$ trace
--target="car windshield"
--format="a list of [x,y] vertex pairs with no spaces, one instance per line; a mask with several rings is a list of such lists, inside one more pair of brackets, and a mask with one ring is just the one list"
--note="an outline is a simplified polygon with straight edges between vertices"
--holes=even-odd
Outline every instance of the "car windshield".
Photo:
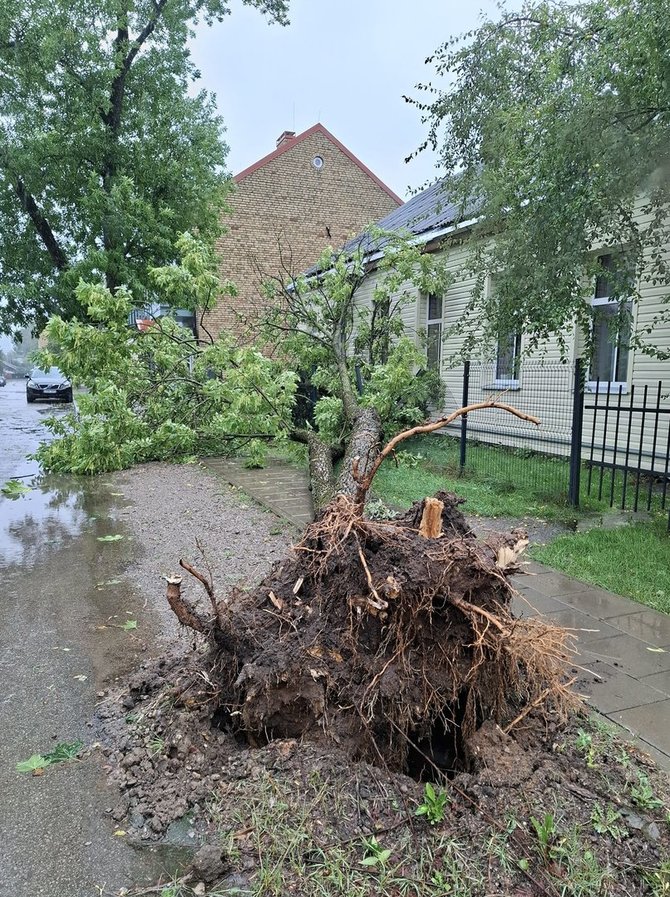
[[56,367],[52,366],[46,371],[36,368],[32,370],[31,375],[31,379],[37,379],[45,377],[54,378],[60,378],[65,379],[61,371]]

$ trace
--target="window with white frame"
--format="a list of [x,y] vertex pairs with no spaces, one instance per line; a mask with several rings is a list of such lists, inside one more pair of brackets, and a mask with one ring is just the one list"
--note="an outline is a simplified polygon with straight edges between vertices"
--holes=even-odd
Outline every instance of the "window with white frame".
[[440,368],[442,348],[443,308],[443,297],[436,294],[429,294],[427,298],[427,317],[426,336],[427,366],[429,370],[435,370],[439,372]]
[[501,334],[498,340],[496,360],[495,386],[519,387],[519,376],[521,352],[521,332]]
[[629,346],[631,333],[632,301],[622,302],[620,298],[631,294],[630,280],[622,276],[621,267],[621,258],[609,253],[598,256],[598,263],[601,269],[596,278],[592,306],[592,347],[588,388],[614,389],[627,386],[628,372]]
[[[494,387],[513,388],[519,388],[519,382],[522,336],[521,330],[501,329],[496,346]],[[496,294],[498,287],[498,277],[494,274],[490,274],[488,278],[487,290],[490,299]]]

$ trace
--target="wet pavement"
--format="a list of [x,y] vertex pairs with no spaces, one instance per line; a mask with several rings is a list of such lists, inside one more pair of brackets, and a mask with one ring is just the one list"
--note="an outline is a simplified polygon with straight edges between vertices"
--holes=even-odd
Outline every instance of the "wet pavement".
[[[123,578],[124,570],[142,548],[128,539],[101,543],[100,536],[124,534],[113,513],[122,501],[106,478],[40,477],[36,463],[26,458],[45,436],[44,416],[70,409],[25,403],[25,383],[11,381],[0,392],[0,486],[12,476],[33,487],[28,494],[14,501],[0,496],[0,690],[0,894],[15,897],[92,897],[155,882],[170,857],[130,848],[107,813],[119,797],[106,787],[102,754],[96,748],[95,707],[98,693],[135,666],[157,634],[151,611]],[[58,742],[78,740],[92,749],[85,760],[49,766],[41,777],[18,773],[15,764],[35,754],[50,751]],[[123,630],[123,622],[140,619],[138,630]]]

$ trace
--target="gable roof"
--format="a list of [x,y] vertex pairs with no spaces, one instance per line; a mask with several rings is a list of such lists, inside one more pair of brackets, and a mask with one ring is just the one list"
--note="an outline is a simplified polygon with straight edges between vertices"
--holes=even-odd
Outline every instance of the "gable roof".
[[384,191],[390,197],[401,207],[404,201],[383,182],[330,132],[322,124],[318,123],[295,137],[285,139],[276,149],[234,176],[233,180],[238,183],[251,174],[282,155],[289,150],[314,134],[319,133],[332,143],[336,147]]
[[[452,201],[447,193],[448,181],[444,178],[417,194],[397,209],[375,223],[375,228],[385,232],[408,234],[413,234],[417,242],[426,243],[441,236],[446,232],[471,226],[477,216],[478,202],[472,199],[463,210],[458,203]],[[361,250],[369,260],[383,254],[384,248],[389,242],[389,237],[384,234],[373,237],[367,229],[347,242],[339,252],[345,255]],[[308,277],[317,273],[319,269],[318,263],[304,272]]]
[[[467,220],[476,215],[476,202],[470,202],[464,210],[447,194],[447,179],[441,179],[411,198],[402,206],[375,223],[375,227],[383,231],[411,234],[428,241],[433,233],[436,237],[443,229],[465,225],[472,222]],[[346,243],[342,250],[345,253],[361,247],[367,252],[381,250],[388,240],[383,237],[373,240],[368,232],[363,232]]]

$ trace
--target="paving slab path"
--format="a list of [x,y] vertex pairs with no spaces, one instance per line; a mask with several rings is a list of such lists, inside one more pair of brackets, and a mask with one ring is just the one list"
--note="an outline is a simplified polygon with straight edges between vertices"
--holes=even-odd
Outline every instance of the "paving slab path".
[[[590,706],[634,736],[662,767],[670,770],[670,617],[625,598],[533,562],[528,567],[528,575],[516,577],[514,583],[520,595],[513,606],[520,615],[541,615],[575,631],[578,654],[574,673],[578,678],[578,687]],[[207,466],[279,516],[302,528],[313,519],[313,506],[307,473],[283,460],[271,460],[264,470],[246,470],[239,461],[228,459],[206,459]]]
[[527,575],[516,577],[514,583],[520,594],[513,607],[521,615],[541,615],[575,631],[578,655],[574,672],[578,677],[577,685],[589,704],[611,721],[632,733],[663,768],[670,770],[670,617],[625,598],[533,562],[529,566]]
[[289,521],[301,529],[313,520],[314,510],[307,472],[281,459],[270,459],[264,469],[246,469],[239,460],[222,458],[206,458],[203,463],[210,469],[224,478],[227,482],[241,490],[277,515]]

